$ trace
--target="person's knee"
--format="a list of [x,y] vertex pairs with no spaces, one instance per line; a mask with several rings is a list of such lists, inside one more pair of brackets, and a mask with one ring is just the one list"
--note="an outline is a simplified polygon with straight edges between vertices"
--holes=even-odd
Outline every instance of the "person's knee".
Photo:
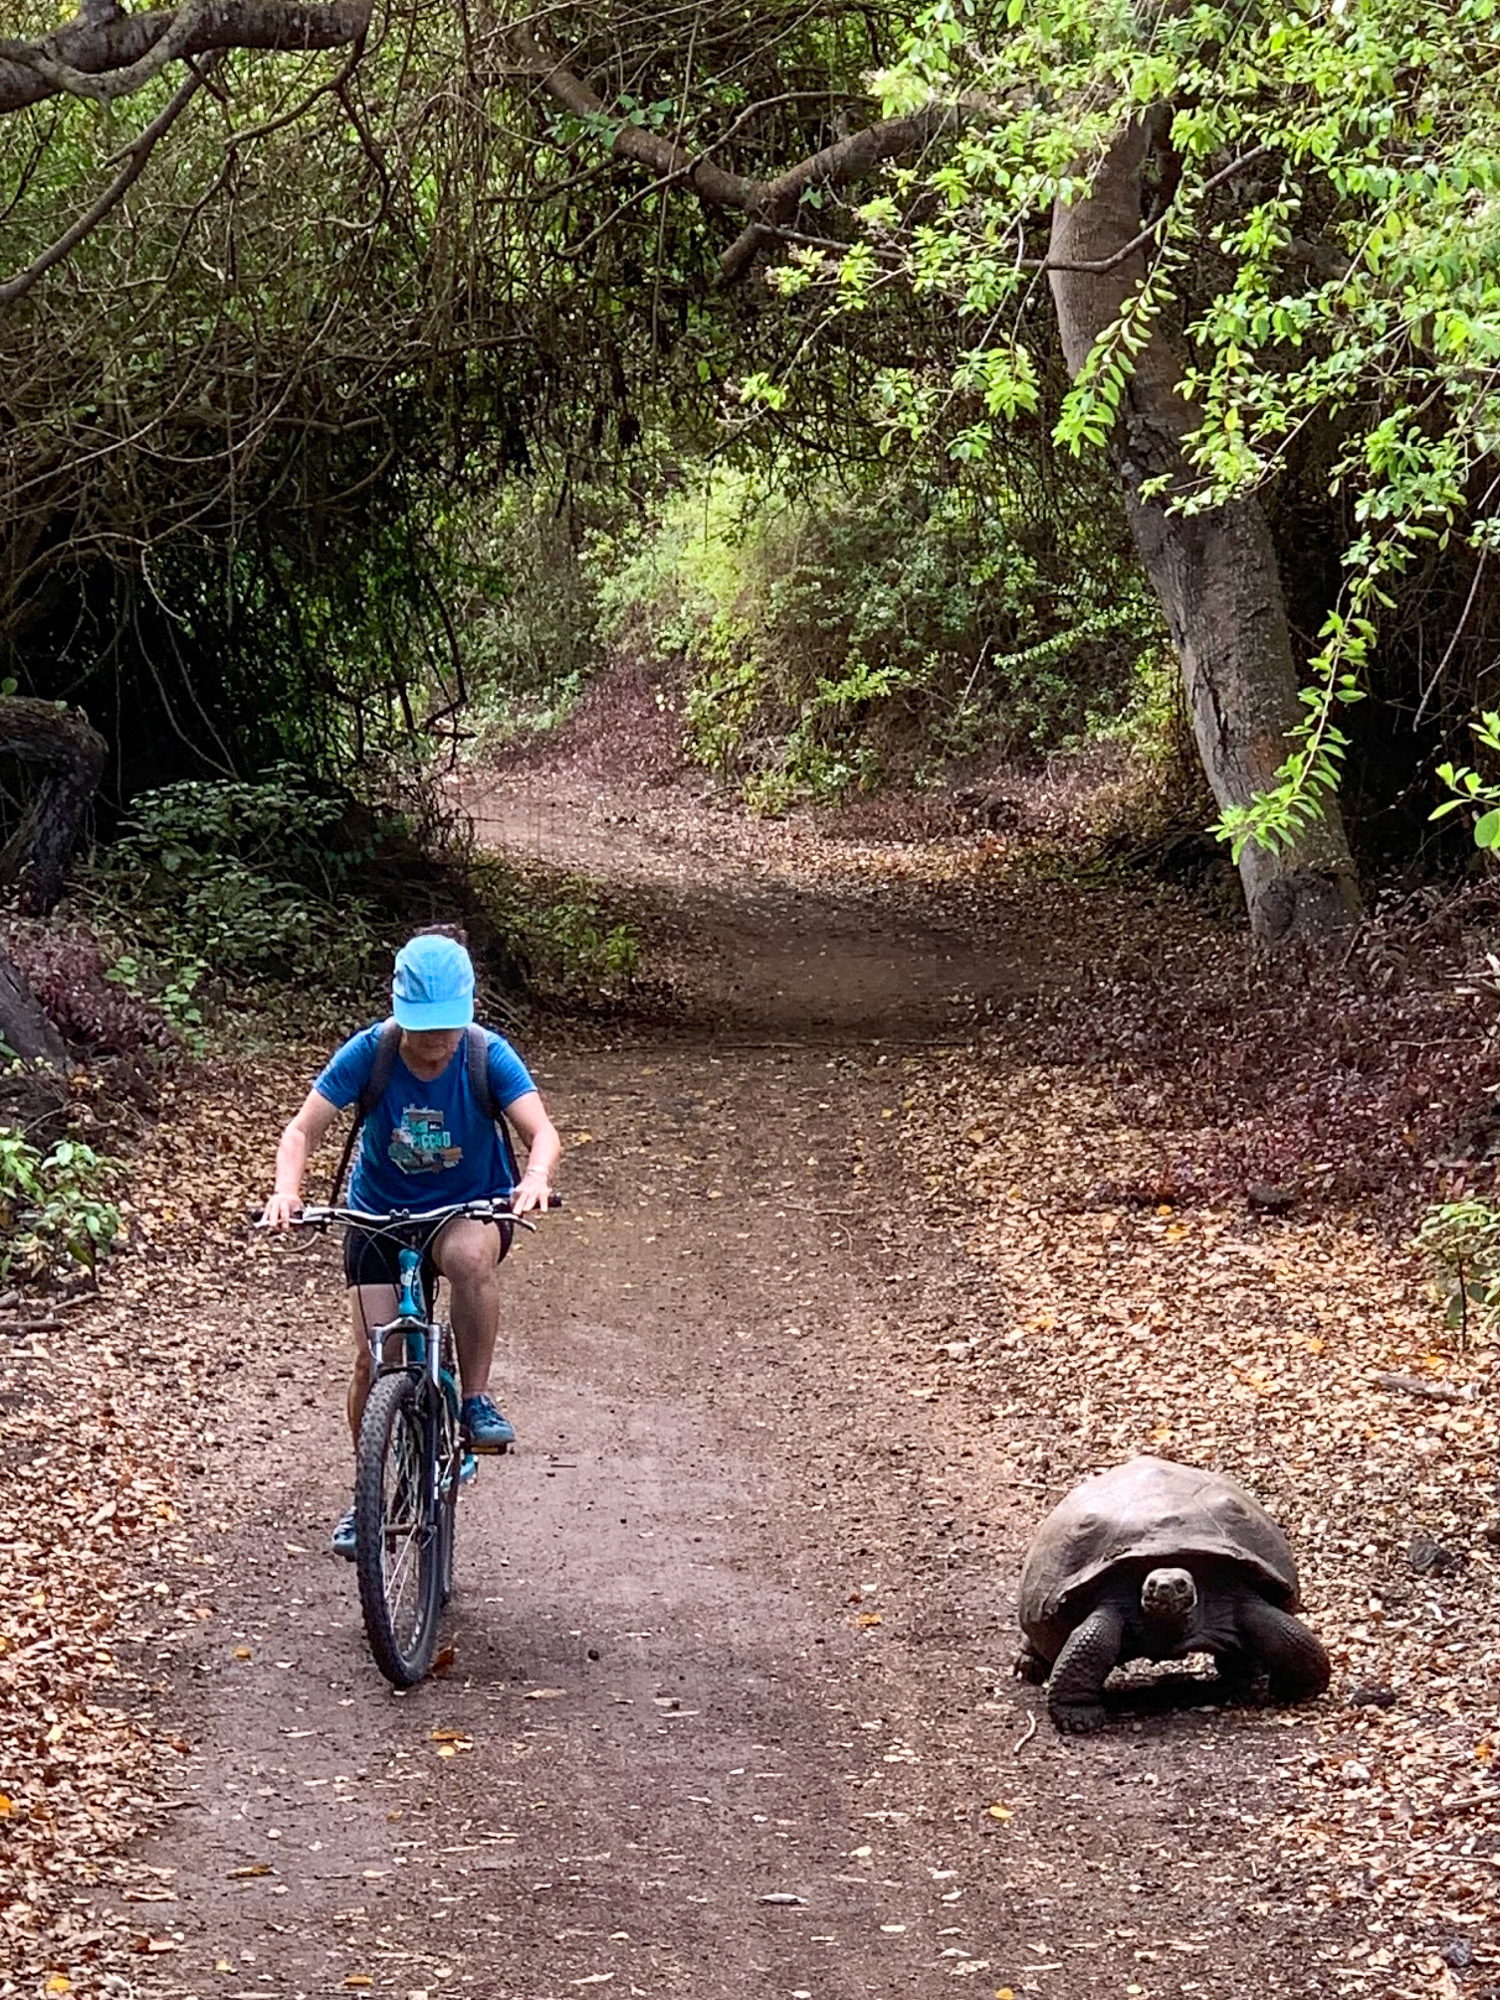
[[451,1285],[461,1288],[482,1287],[495,1282],[498,1276],[501,1247],[497,1231],[486,1230],[483,1235],[444,1245],[440,1262],[441,1272]]
[[463,1263],[446,1274],[452,1292],[459,1298],[475,1299],[499,1293],[499,1277],[498,1260],[474,1259]]

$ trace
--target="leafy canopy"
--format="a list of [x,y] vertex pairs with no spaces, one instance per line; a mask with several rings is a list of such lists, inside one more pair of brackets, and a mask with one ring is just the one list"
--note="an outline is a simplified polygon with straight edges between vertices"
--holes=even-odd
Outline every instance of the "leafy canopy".
[[[1326,438],[1326,480],[1351,526],[1341,553],[1342,586],[1309,658],[1304,716],[1274,786],[1246,807],[1226,810],[1218,830],[1233,843],[1284,844],[1337,784],[1346,743],[1339,706],[1360,699],[1383,617],[1424,547],[1461,537],[1483,559],[1500,544],[1495,458],[1500,320],[1500,92],[1494,55],[1497,0],[1345,0],[1161,7],[1102,0],[1010,0],[999,18],[965,0],[939,0],[922,14],[900,60],[874,79],[888,116],[939,95],[966,107],[967,128],[940,160],[905,169],[861,212],[863,238],[849,253],[806,248],[787,269],[784,291],[823,287],[837,311],[863,312],[883,287],[943,297],[957,310],[963,356],[945,375],[897,367],[885,372],[875,414],[891,432],[923,437],[942,424],[954,458],[981,460],[1016,416],[1035,409],[1045,360],[1027,334],[1027,310],[1046,277],[1047,221],[1054,204],[1080,199],[1104,150],[1134,119],[1152,119],[1162,135],[1139,242],[1145,271],[1077,374],[1054,423],[1057,442],[1072,453],[1098,452],[1111,440],[1136,361],[1157,328],[1183,341],[1190,477],[1167,497],[1179,510],[1201,510],[1272,487],[1312,427]],[[768,378],[750,391],[771,403],[779,386]]]

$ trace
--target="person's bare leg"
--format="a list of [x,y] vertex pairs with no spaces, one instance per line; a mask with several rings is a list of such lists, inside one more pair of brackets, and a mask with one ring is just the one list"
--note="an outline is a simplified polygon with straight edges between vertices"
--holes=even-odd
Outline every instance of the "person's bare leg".
[[370,1327],[387,1323],[395,1317],[397,1299],[395,1290],[389,1286],[367,1285],[351,1288],[349,1292],[351,1325],[353,1338],[353,1367],[347,1395],[347,1412],[353,1442],[357,1447],[364,1408],[371,1387],[372,1371],[368,1331]]
[[486,1394],[497,1340],[500,1299],[500,1266],[501,1236],[497,1225],[459,1217],[445,1227],[432,1249],[435,1263],[450,1288],[451,1317],[465,1398]]

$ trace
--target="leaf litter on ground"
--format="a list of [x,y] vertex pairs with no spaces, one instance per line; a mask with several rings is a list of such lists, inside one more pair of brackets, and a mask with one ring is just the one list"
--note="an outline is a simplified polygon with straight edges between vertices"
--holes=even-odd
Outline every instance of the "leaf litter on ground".
[[[1500,1083],[1494,963],[1500,896],[1491,886],[1389,898],[1334,962],[1257,961],[1244,940],[1176,889],[1072,880],[1061,852],[917,813],[916,839],[898,811],[840,820],[811,810],[766,826],[725,810],[718,800],[710,849],[784,883],[833,887],[1011,952],[1029,973],[1013,1000],[975,1020],[966,1045],[900,1059],[900,1096],[881,1114],[904,1154],[908,1186],[950,1224],[970,1269],[961,1311],[934,1321],[922,1393],[959,1414],[1047,1439],[1004,1475],[1033,1499],[1036,1519],[1080,1477],[1145,1450],[1233,1472],[1265,1500],[1293,1536],[1310,1619],[1335,1658],[1333,1689],[1313,1707],[1243,1719],[1277,1735],[1283,1797],[1258,1826],[1267,1875],[1313,1911],[1358,1912],[1368,1939],[1350,1950],[1348,1973],[1391,1995],[1500,1991],[1500,1458],[1493,1440],[1500,1348],[1452,1329],[1411,1236],[1431,1203],[1496,1192],[1495,1102]],[[630,801],[638,831],[706,849],[699,791],[658,781]],[[618,787],[574,804],[618,817]]]
[[0,1994],[124,1992],[141,1959],[176,1949],[173,1938],[141,1931],[116,1904],[168,1901],[171,1887],[130,1855],[133,1843],[168,1811],[192,1747],[155,1707],[163,1666],[183,1637],[218,1620],[234,1579],[219,1576],[202,1499],[205,1461],[215,1445],[214,1418],[244,1307],[226,1321],[225,1295],[243,1291],[247,1211],[266,1174],[266,1142],[305,1077],[305,1060],[226,1061],[167,1087],[163,1116],[133,1160],[129,1215],[135,1251],[102,1268],[100,1290],[53,1327],[0,1336],[0,1677]]
[[[1335,1689],[1315,1708],[1255,1723],[1284,1733],[1282,1809],[1259,1828],[1271,1864],[1318,1908],[1356,1906],[1368,1921],[1358,1966],[1401,1990],[1459,1993],[1500,1964],[1493,1940],[1500,1909],[1500,1498],[1492,1433],[1498,1357],[1492,1345],[1455,1346],[1408,1241],[1424,1202],[1493,1183],[1494,1166],[1454,1140],[1497,1078],[1484,982],[1462,989],[1472,940],[1377,926],[1344,966],[1296,978],[1255,968],[1239,939],[1201,921],[1181,895],[1073,885],[987,831],[903,841],[889,823],[849,841],[816,815],[769,827],[718,815],[714,845],[789,883],[821,881],[1021,949],[1037,976],[1000,1017],[975,1022],[968,1046],[904,1058],[888,1127],[906,1152],[909,1183],[959,1233],[972,1274],[963,1339],[935,1327],[925,1392],[983,1422],[1023,1409],[1049,1440],[1014,1478],[1041,1511],[1079,1476],[1144,1449],[1226,1468],[1258,1491],[1294,1536],[1313,1623],[1335,1654]],[[210,1532],[197,1492],[225,1358],[224,1282],[244,1289],[242,1212],[265,1172],[266,1137],[301,1091],[308,1064],[292,1052],[214,1078],[181,1078],[133,1170],[132,1256],[107,1269],[99,1297],[55,1327],[0,1342],[0,1534],[6,1580],[0,1635],[0,1994],[102,1990],[163,1943],[114,1907],[164,1887],[129,1856],[133,1840],[160,1817],[189,1748],[154,1711],[153,1667],[180,1634],[219,1615]],[[648,811],[701,834],[703,804],[664,789]],[[1395,1375],[1453,1393],[1439,1400],[1391,1389]],[[1293,1197],[1278,1214],[1251,1199],[1262,1184]],[[1413,1562],[1428,1543],[1448,1559]]]

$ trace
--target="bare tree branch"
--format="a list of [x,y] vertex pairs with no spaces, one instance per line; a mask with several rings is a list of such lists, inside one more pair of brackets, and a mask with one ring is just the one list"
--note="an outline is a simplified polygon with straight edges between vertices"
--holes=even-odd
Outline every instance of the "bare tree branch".
[[841,187],[863,178],[887,160],[920,154],[938,136],[958,129],[973,113],[961,106],[932,104],[906,117],[884,120],[850,135],[797,164],[773,180],[758,185],[750,207],[754,219],[720,258],[721,276],[726,283],[734,283],[750,265],[767,229],[774,231],[793,218],[805,192],[815,187]]
[[31,70],[54,90],[104,104],[138,91],[175,60],[185,55],[206,11],[205,0],[188,0],[154,45],[136,61],[95,76],[53,56],[45,42],[33,43],[6,41],[0,44],[0,55]]
[[542,50],[527,26],[510,30],[510,44],[519,57],[518,72],[530,76],[577,117],[606,122],[611,129],[610,154],[649,168],[662,184],[681,183],[690,186],[707,205],[743,212],[752,219],[720,258],[721,277],[731,284],[746,272],[759,246],[793,217],[804,194],[813,187],[842,187],[864,177],[885,161],[918,153],[940,134],[956,130],[983,107],[934,103],[906,117],[883,120],[839,140],[769,180],[759,181],[725,170],[708,157],[711,148],[695,153],[657,132],[614,116],[587,82]]
[[299,53],[357,43],[368,29],[374,0],[186,0],[184,5],[94,22],[79,15],[50,34],[32,40],[0,39],[0,115],[63,93],[106,102],[138,90],[175,59],[239,48]]
[[126,162],[119,174],[82,215],[59,238],[18,274],[0,283],[0,307],[9,306],[31,289],[45,273],[64,259],[120,201],[143,171],[155,146],[206,80],[206,72],[193,71],[158,115],[116,158]]
[[604,121],[614,129],[609,149],[612,155],[647,167],[666,181],[687,181],[701,197],[712,205],[740,209],[750,206],[757,185],[745,177],[729,173],[702,155],[693,153],[659,133],[613,115],[589,85],[559,62],[547,56],[525,26],[512,31],[511,42],[521,57],[520,72],[531,76],[567,109],[580,118]]

